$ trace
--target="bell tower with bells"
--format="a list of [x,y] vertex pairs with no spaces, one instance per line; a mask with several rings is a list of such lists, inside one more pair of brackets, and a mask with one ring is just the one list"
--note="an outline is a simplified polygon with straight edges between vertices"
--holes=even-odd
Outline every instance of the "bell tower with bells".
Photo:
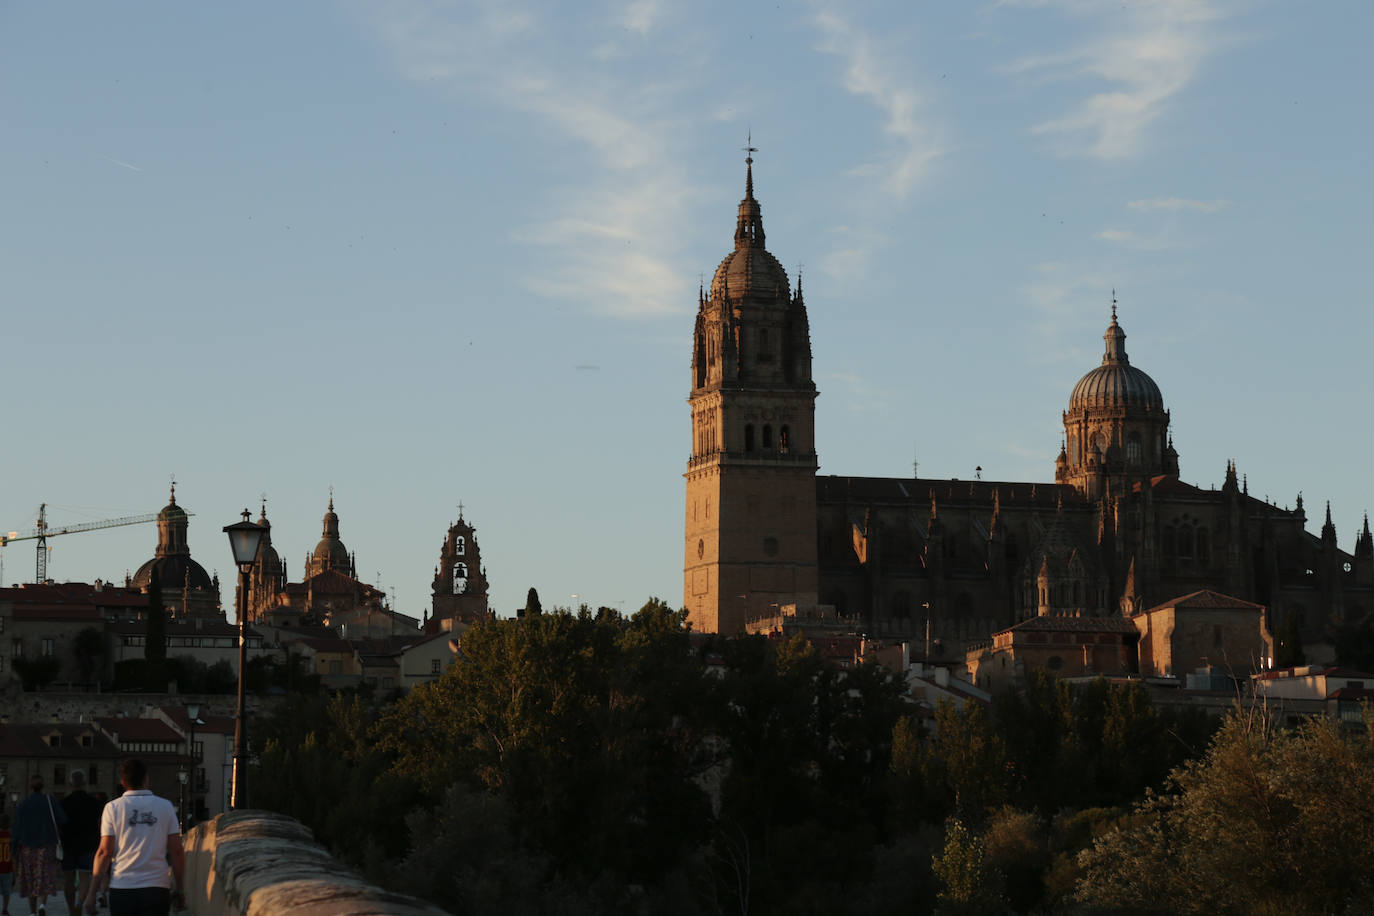
[[475,535],[475,527],[464,518],[461,502],[458,507],[458,519],[448,530],[441,549],[440,561],[435,571],[432,595],[432,614],[426,625],[427,632],[440,632],[454,630],[455,624],[470,625],[491,616],[488,606],[488,585],[485,568],[481,565],[480,550]]

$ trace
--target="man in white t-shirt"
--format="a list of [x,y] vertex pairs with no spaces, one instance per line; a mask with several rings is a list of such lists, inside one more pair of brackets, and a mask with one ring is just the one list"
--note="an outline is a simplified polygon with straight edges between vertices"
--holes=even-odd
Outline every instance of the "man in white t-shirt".
[[167,916],[172,906],[184,910],[184,900],[180,892],[183,880],[184,854],[176,812],[171,802],[145,789],[147,774],[146,764],[136,758],[127,758],[120,765],[120,781],[126,792],[105,806],[101,819],[100,842],[95,858],[93,872],[96,877],[90,884],[85,901],[87,914],[97,914],[97,895],[109,884],[108,900],[111,916]]

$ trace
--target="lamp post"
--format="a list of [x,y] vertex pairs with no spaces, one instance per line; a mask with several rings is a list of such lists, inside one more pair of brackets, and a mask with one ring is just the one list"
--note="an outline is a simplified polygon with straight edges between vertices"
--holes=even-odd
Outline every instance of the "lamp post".
[[200,759],[196,752],[195,734],[200,708],[199,703],[187,703],[186,710],[189,721],[189,749],[188,756],[191,761],[189,783],[190,813],[186,817],[186,821],[183,825],[183,834],[191,820],[191,815],[196,809],[196,793],[198,789],[197,777],[200,767]]
[[230,805],[233,810],[247,807],[247,774],[248,754],[245,699],[246,693],[247,604],[251,570],[256,560],[264,529],[251,521],[249,510],[242,511],[242,521],[223,528],[229,538],[234,561],[239,569],[238,598],[236,611],[239,627],[239,661],[234,754]]
[[182,829],[184,833],[187,817],[187,793],[188,773],[186,765],[182,765],[178,770],[177,775],[180,786],[181,811]]

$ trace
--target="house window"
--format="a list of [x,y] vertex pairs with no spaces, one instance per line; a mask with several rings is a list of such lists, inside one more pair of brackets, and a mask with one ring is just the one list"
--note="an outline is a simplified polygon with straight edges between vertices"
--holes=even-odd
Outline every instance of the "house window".
[[94,787],[98,786],[99,782],[99,775],[98,764],[92,763],[88,765],[87,779],[89,786]]
[[788,425],[782,425],[779,430],[778,446],[781,453],[788,453],[790,446],[790,431]]
[[394,679],[391,677],[384,677],[382,680],[382,687],[387,689],[394,687]]
[[431,669],[430,673],[436,675],[441,673],[441,660],[436,658],[431,660]]
[[21,658],[24,656],[23,645],[23,640],[20,638],[14,638],[12,641],[12,649],[11,653],[14,658]]
[[773,447],[773,432],[771,424],[764,424],[762,432],[762,447],[765,449],[769,449]]
[[745,443],[744,448],[746,452],[752,452],[754,449],[754,428],[752,424],[746,424],[745,431]]
[[92,747],[92,735],[86,734],[81,736],[81,745],[84,747]]
[[53,773],[53,781],[55,786],[62,786],[66,784],[66,778],[67,772],[65,764],[54,764]]
[[336,675],[341,673],[342,667],[340,661],[335,660],[328,663],[329,671],[330,675]]
[[57,747],[61,746],[61,738],[60,734],[54,734],[49,736],[48,741],[49,746],[53,747]]
[[1134,466],[1141,464],[1142,452],[1140,439],[1138,433],[1132,433],[1126,443],[1126,454],[1128,464]]

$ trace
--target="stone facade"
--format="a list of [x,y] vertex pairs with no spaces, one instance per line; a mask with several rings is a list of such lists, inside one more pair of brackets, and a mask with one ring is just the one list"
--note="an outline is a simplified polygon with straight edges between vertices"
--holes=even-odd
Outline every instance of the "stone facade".
[[868,635],[921,642],[929,632],[933,655],[954,658],[1020,621],[1040,616],[1124,616],[1206,588],[1267,607],[1266,630],[1272,633],[1292,614],[1306,644],[1329,642],[1340,625],[1374,620],[1374,542],[1367,520],[1350,553],[1340,548],[1329,512],[1319,535],[1310,533],[1300,494],[1292,509],[1252,497],[1234,462],[1228,462],[1219,488],[1183,482],[1163,395],[1153,379],[1130,361],[1114,298],[1101,363],[1087,372],[1070,393],[1052,482],[817,476],[809,333],[800,287],[789,293],[786,273],[763,245],[761,210],[754,197],[750,159],[734,246],[699,299],[693,340],[690,406],[692,453],[686,472],[684,602],[695,630],[733,633],[785,603],[833,605],[841,616],[859,618]]
[[1215,666],[1234,678],[1242,678],[1271,666],[1274,651],[1273,640],[1265,625],[1265,610],[1262,606],[1207,590],[1203,590],[1165,603],[1131,617],[1139,632],[1138,656],[1141,676],[1183,676],[1198,669]]

